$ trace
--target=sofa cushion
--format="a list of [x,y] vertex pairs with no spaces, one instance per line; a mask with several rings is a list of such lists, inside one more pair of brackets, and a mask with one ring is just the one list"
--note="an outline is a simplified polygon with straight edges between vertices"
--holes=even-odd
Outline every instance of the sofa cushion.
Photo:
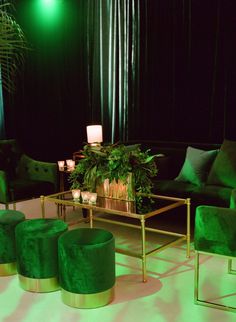
[[157,194],[170,196],[182,198],[187,198],[192,196],[192,192],[193,192],[196,186],[190,183],[186,182],[180,182],[173,180],[155,180],[154,183],[153,192]]
[[214,205],[224,207],[229,207],[232,189],[228,187],[224,187],[215,185],[208,185],[198,186],[187,182],[183,182],[174,180],[155,180],[154,183],[153,193],[164,195],[182,198],[191,198],[191,203],[194,208],[197,205]]
[[199,205],[212,205],[224,207],[229,207],[230,202],[230,198],[232,190],[231,188],[227,187],[220,186],[214,185],[209,185],[205,185],[200,187],[199,186],[195,186],[195,188],[193,192],[192,193],[192,202],[193,202]]
[[175,179],[177,181],[188,182],[196,185],[199,186],[203,185],[206,180],[208,172],[218,152],[218,150],[213,150],[207,151],[195,148],[194,148],[190,146],[187,148],[185,160],[182,168],[179,174]]
[[225,139],[221,146],[220,150],[211,168],[209,175],[207,179],[207,184],[218,185],[225,186],[233,188],[236,187],[236,141],[232,141],[228,140]]

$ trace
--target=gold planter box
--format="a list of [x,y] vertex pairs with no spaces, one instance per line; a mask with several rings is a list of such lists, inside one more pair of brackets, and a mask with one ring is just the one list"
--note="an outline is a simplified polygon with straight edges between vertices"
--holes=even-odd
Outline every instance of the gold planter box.
[[96,189],[98,196],[107,197],[116,199],[120,199],[130,201],[134,201],[135,199],[135,191],[133,181],[132,174],[130,174],[125,182],[120,179],[118,181],[114,180],[110,183],[109,179],[105,179],[103,183],[99,186]]

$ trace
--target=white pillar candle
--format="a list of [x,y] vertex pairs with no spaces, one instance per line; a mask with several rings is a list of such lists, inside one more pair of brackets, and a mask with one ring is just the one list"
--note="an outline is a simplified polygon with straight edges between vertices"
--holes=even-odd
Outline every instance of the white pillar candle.
[[103,140],[102,126],[100,125],[91,125],[86,127],[87,131],[87,142],[91,144],[92,143],[101,143]]

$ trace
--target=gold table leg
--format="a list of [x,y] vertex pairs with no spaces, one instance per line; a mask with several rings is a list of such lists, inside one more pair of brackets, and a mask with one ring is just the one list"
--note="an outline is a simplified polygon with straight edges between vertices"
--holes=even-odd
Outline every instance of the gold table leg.
[[228,273],[231,274],[236,275],[236,271],[235,268],[234,270],[232,266],[233,264],[233,260],[232,259],[228,259]]
[[59,186],[60,192],[63,192],[65,190],[64,185],[64,171],[59,171],[60,175],[59,176]]
[[143,282],[147,282],[147,278],[146,265],[146,248],[145,231],[145,220],[143,217],[141,220],[141,227],[142,243],[142,270]]
[[190,243],[191,239],[190,234],[191,236],[190,227],[190,204],[191,206],[190,198],[187,198],[186,204],[187,208],[187,233],[186,240],[187,246],[186,255],[189,259],[190,255]]
[[93,228],[93,213],[92,209],[89,209],[89,218],[90,228]]
[[40,196],[41,208],[42,218],[45,218],[45,209],[44,196],[42,195]]
[[199,280],[199,254],[196,250],[195,255],[195,260],[194,264],[195,268],[194,273],[194,303],[196,304],[198,301],[198,296]]

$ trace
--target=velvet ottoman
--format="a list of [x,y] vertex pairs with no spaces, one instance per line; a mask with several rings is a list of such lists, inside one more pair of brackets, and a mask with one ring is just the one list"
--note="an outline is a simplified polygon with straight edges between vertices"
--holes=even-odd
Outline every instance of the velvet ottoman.
[[25,216],[22,212],[15,210],[0,210],[0,276],[4,276],[13,275],[17,273],[16,266],[16,256],[15,235],[15,227],[21,222],[25,220]]
[[114,295],[115,273],[115,243],[114,238],[111,232],[102,229],[94,228],[79,228],[67,232],[60,236],[58,243],[59,269],[59,279],[62,290],[62,301],[69,306],[80,308],[94,308],[106,305],[113,300]]
[[59,236],[68,229],[68,225],[61,220],[55,219],[38,219],[28,220],[19,224],[16,228],[16,240],[17,262],[17,270],[18,270],[20,286],[27,291],[38,292],[49,292],[57,290],[60,288],[58,281],[58,255],[57,248]]

